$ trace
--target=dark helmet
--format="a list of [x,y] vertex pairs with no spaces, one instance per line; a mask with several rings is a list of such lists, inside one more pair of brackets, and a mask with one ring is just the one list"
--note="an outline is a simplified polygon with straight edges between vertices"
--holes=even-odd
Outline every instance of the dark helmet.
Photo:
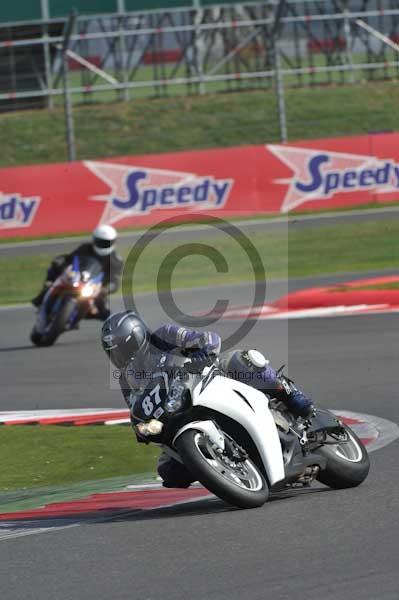
[[149,349],[150,339],[150,333],[146,324],[137,314],[132,311],[126,311],[113,314],[104,322],[101,335],[102,345],[109,358],[116,367],[121,369],[137,356],[144,358]]

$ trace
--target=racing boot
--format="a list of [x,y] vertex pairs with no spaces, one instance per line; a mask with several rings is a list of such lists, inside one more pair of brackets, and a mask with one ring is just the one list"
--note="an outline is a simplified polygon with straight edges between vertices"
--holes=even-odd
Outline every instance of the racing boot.
[[157,468],[158,473],[163,480],[162,485],[166,488],[187,488],[195,481],[185,466],[172,458],[163,452],[160,456]]
[[315,415],[315,407],[313,401],[296,387],[292,381],[283,375],[281,375],[278,379],[280,390],[278,397],[284,404],[294,417],[301,417],[304,419],[308,420]]
[[308,420],[315,415],[315,407],[313,401],[302,392],[296,389],[291,391],[283,401],[285,405],[292,414],[296,417],[301,417]]

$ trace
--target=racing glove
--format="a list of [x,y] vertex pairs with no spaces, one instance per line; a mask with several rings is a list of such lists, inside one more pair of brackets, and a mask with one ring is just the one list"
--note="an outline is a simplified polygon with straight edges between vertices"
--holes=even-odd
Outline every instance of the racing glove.
[[205,347],[189,351],[185,351],[191,360],[193,364],[202,363],[206,366],[212,364],[215,358],[214,350],[206,345]]
[[187,372],[197,373],[201,373],[204,368],[213,364],[215,360],[216,356],[214,353],[211,353],[205,348],[189,351],[185,351],[184,354],[190,359],[190,363],[186,365]]

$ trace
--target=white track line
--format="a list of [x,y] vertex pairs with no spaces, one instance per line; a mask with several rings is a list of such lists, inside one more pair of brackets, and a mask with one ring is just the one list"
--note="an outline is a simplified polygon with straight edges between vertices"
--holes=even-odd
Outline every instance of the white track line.
[[259,320],[283,320],[334,317],[359,316],[394,313],[399,312],[399,307],[386,304],[360,304],[358,305],[347,305],[307,308],[305,309],[293,309],[289,310],[283,309],[279,309],[271,305],[266,305],[257,310],[249,308],[233,309],[220,316],[221,320],[235,320],[247,318]]
[[359,413],[343,410],[333,410],[334,414],[344,417],[355,419],[368,423],[378,431],[378,438],[367,447],[368,452],[372,452],[380,449],[390,444],[399,438],[399,426],[395,423],[384,418],[373,415]]
[[[58,531],[69,528],[76,527],[83,523],[70,523],[66,525],[58,525],[54,522],[53,527],[46,527],[40,526],[40,521],[35,528],[35,521],[26,521],[26,528],[21,527],[21,522],[8,521],[8,522],[0,523],[0,541],[2,541],[38,534]],[[19,529],[13,529],[13,527],[17,528]]]

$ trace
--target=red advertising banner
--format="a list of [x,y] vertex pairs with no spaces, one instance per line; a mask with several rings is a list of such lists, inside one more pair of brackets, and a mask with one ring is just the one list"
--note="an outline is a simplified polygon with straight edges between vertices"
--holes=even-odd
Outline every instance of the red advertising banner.
[[88,231],[103,223],[112,224],[118,228],[151,225],[171,216],[192,220],[203,214],[226,216],[338,208],[374,202],[386,202],[399,200],[399,133],[315,140],[281,145],[247,146],[203,151],[139,156],[129,156],[80,162],[0,169],[0,237],[31,236]]

